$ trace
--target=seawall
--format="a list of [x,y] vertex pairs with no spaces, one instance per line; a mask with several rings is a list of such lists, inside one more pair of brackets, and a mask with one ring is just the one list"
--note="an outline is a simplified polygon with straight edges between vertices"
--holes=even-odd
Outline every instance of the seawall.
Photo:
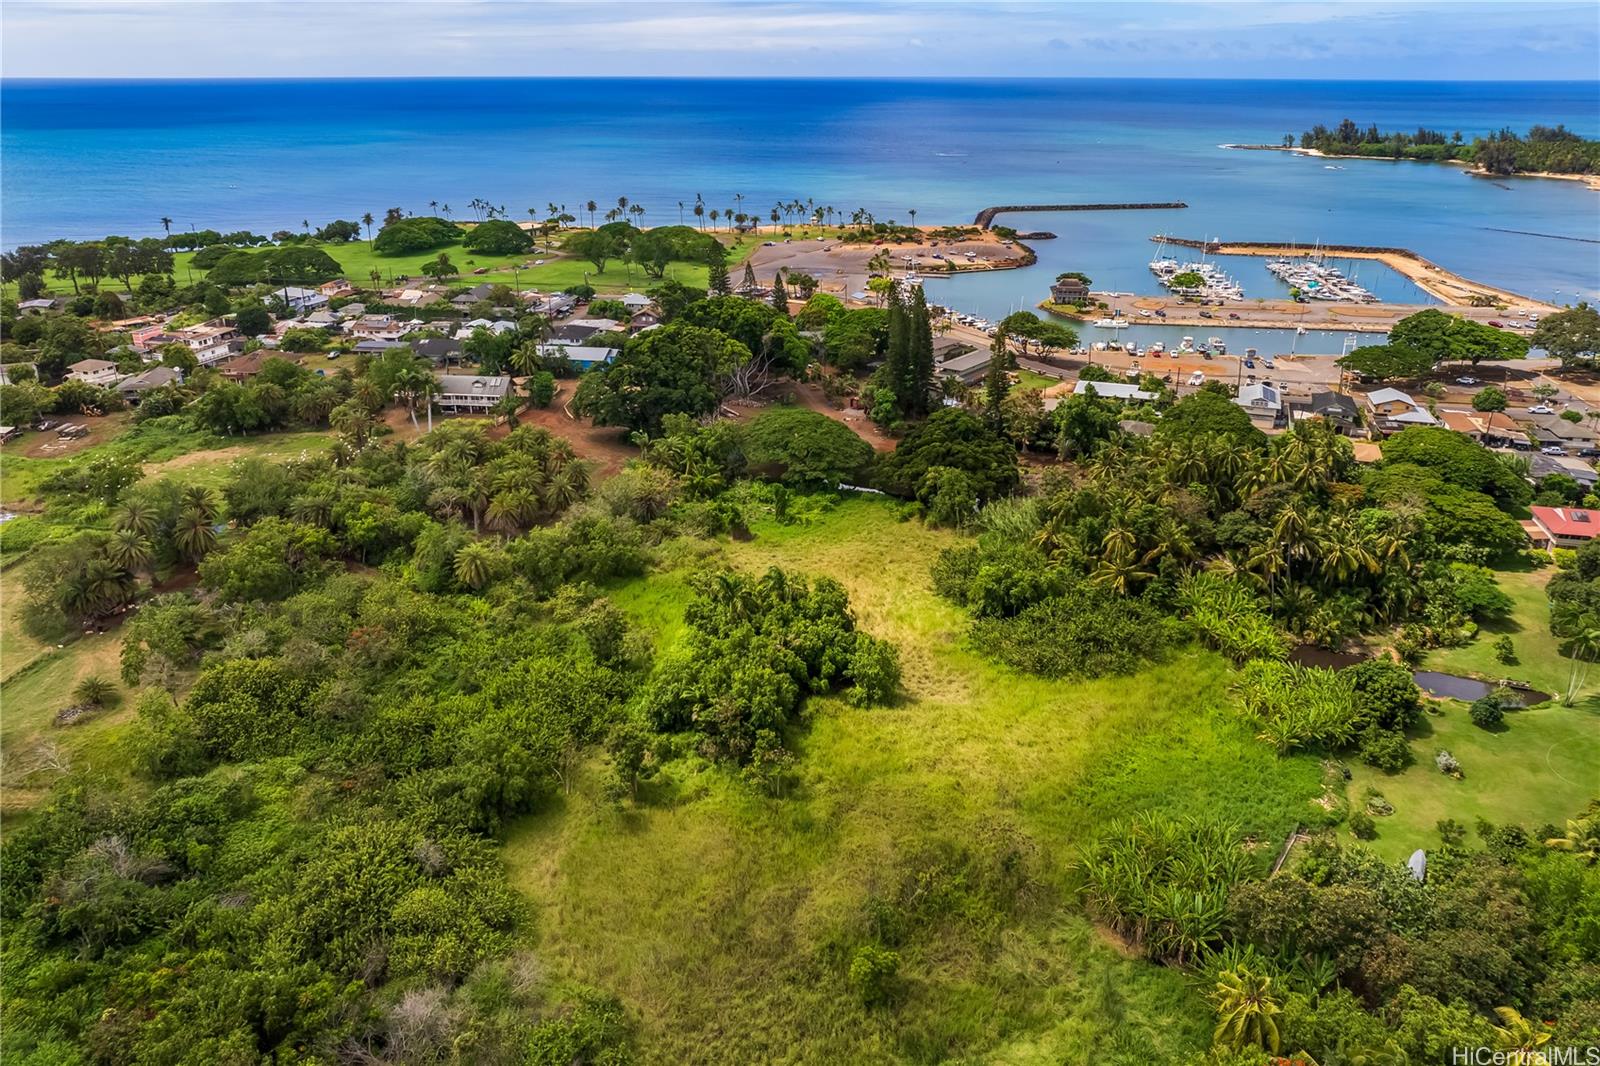
[[1079,211],[1171,209],[1185,209],[1188,205],[1183,202],[1133,202],[1129,203],[1053,204],[1018,205],[1003,205],[984,208],[975,215],[975,224],[985,229],[990,228],[995,217],[1002,213],[1025,212],[1056,212]]

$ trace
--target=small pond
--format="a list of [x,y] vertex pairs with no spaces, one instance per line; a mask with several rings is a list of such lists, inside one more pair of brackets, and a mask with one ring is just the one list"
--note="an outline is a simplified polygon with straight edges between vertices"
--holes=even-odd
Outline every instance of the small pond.
[[[1480,680],[1434,671],[1416,671],[1413,676],[1419,686],[1431,696],[1447,697],[1470,702],[1495,691],[1496,686]],[[1503,691],[1515,706],[1526,707],[1547,701],[1552,698],[1549,694],[1530,689],[1507,687]]]

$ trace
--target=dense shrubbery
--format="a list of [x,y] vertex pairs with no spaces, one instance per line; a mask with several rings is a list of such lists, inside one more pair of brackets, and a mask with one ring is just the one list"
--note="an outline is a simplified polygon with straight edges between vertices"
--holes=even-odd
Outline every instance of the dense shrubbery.
[[843,588],[828,578],[809,583],[802,577],[774,569],[757,580],[730,573],[707,574],[694,581],[695,597],[685,614],[690,636],[678,653],[660,664],[643,697],[644,714],[657,730],[695,733],[705,755],[745,765],[750,774],[776,784],[788,757],[784,749],[784,732],[793,724],[805,695],[841,690],[852,703],[867,707],[890,701],[898,690],[899,670],[893,647],[856,629]]
[[797,407],[774,407],[763,412],[749,424],[744,449],[749,463],[756,468],[771,468],[786,483],[798,486],[832,488],[843,482],[858,483],[873,460],[873,449],[848,427],[822,414]]
[[1186,635],[1183,627],[1150,606],[1086,584],[1074,584],[1061,593],[1037,600],[1012,617],[979,618],[972,627],[972,642],[990,656],[1019,669],[1042,676],[1092,678],[1110,674],[1129,674],[1149,663],[1164,660]]

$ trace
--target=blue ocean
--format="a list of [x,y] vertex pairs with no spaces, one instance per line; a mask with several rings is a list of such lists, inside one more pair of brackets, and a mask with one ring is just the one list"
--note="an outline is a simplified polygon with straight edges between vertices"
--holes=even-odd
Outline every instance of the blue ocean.
[[[1460,130],[1467,138],[1502,127],[1563,123],[1586,136],[1600,135],[1600,83],[1269,82],[1184,79],[1070,80],[418,80],[6,81],[0,87],[0,244],[159,233],[163,215],[178,228],[289,229],[396,207],[423,214],[437,201],[464,218],[474,197],[505,206],[515,218],[554,202],[572,212],[591,199],[604,211],[623,195],[647,208],[644,225],[677,222],[692,204],[765,213],[774,202],[795,200],[909,222],[965,222],[987,204],[1183,200],[1187,210],[1004,217],[1006,224],[1054,231],[1034,269],[946,281],[950,303],[988,315],[1035,303],[1056,271],[1078,268],[1103,289],[1148,290],[1151,235],[1404,246],[1474,279],[1562,303],[1600,296],[1600,194],[1573,180],[1478,178],[1446,164],[1331,160],[1221,148],[1224,143],[1274,143],[1317,122]],[[1425,299],[1400,277],[1371,265],[1358,279],[1385,299]],[[1259,264],[1239,263],[1247,296],[1279,294]]]

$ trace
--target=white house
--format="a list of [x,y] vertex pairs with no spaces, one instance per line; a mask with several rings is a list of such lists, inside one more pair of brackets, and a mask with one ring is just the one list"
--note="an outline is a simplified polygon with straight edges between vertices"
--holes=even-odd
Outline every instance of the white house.
[[326,306],[329,302],[329,297],[317,290],[294,286],[282,286],[272,294],[282,299],[293,312],[301,314]]
[[1245,410],[1253,420],[1275,427],[1283,418],[1283,398],[1277,387],[1264,383],[1252,383],[1240,387],[1234,402]]
[[121,379],[116,363],[98,359],[84,359],[70,365],[65,376],[69,380],[81,381],[94,386],[106,387]]
[[1431,426],[1438,424],[1433,415],[1405,393],[1393,388],[1382,388],[1367,394],[1365,399],[1371,413],[1379,428],[1386,432],[1394,432],[1414,425]]
[[487,413],[494,409],[508,393],[511,387],[511,379],[506,376],[473,375],[438,375],[439,392],[436,401],[441,409],[448,412]]
[[176,335],[177,341],[184,344],[196,353],[216,347],[241,336],[239,330],[233,325],[212,322],[180,329]]
[[1156,394],[1142,389],[1131,383],[1090,381],[1079,380],[1074,382],[1073,395],[1085,395],[1092,389],[1097,397],[1124,400],[1148,401],[1156,399]]

